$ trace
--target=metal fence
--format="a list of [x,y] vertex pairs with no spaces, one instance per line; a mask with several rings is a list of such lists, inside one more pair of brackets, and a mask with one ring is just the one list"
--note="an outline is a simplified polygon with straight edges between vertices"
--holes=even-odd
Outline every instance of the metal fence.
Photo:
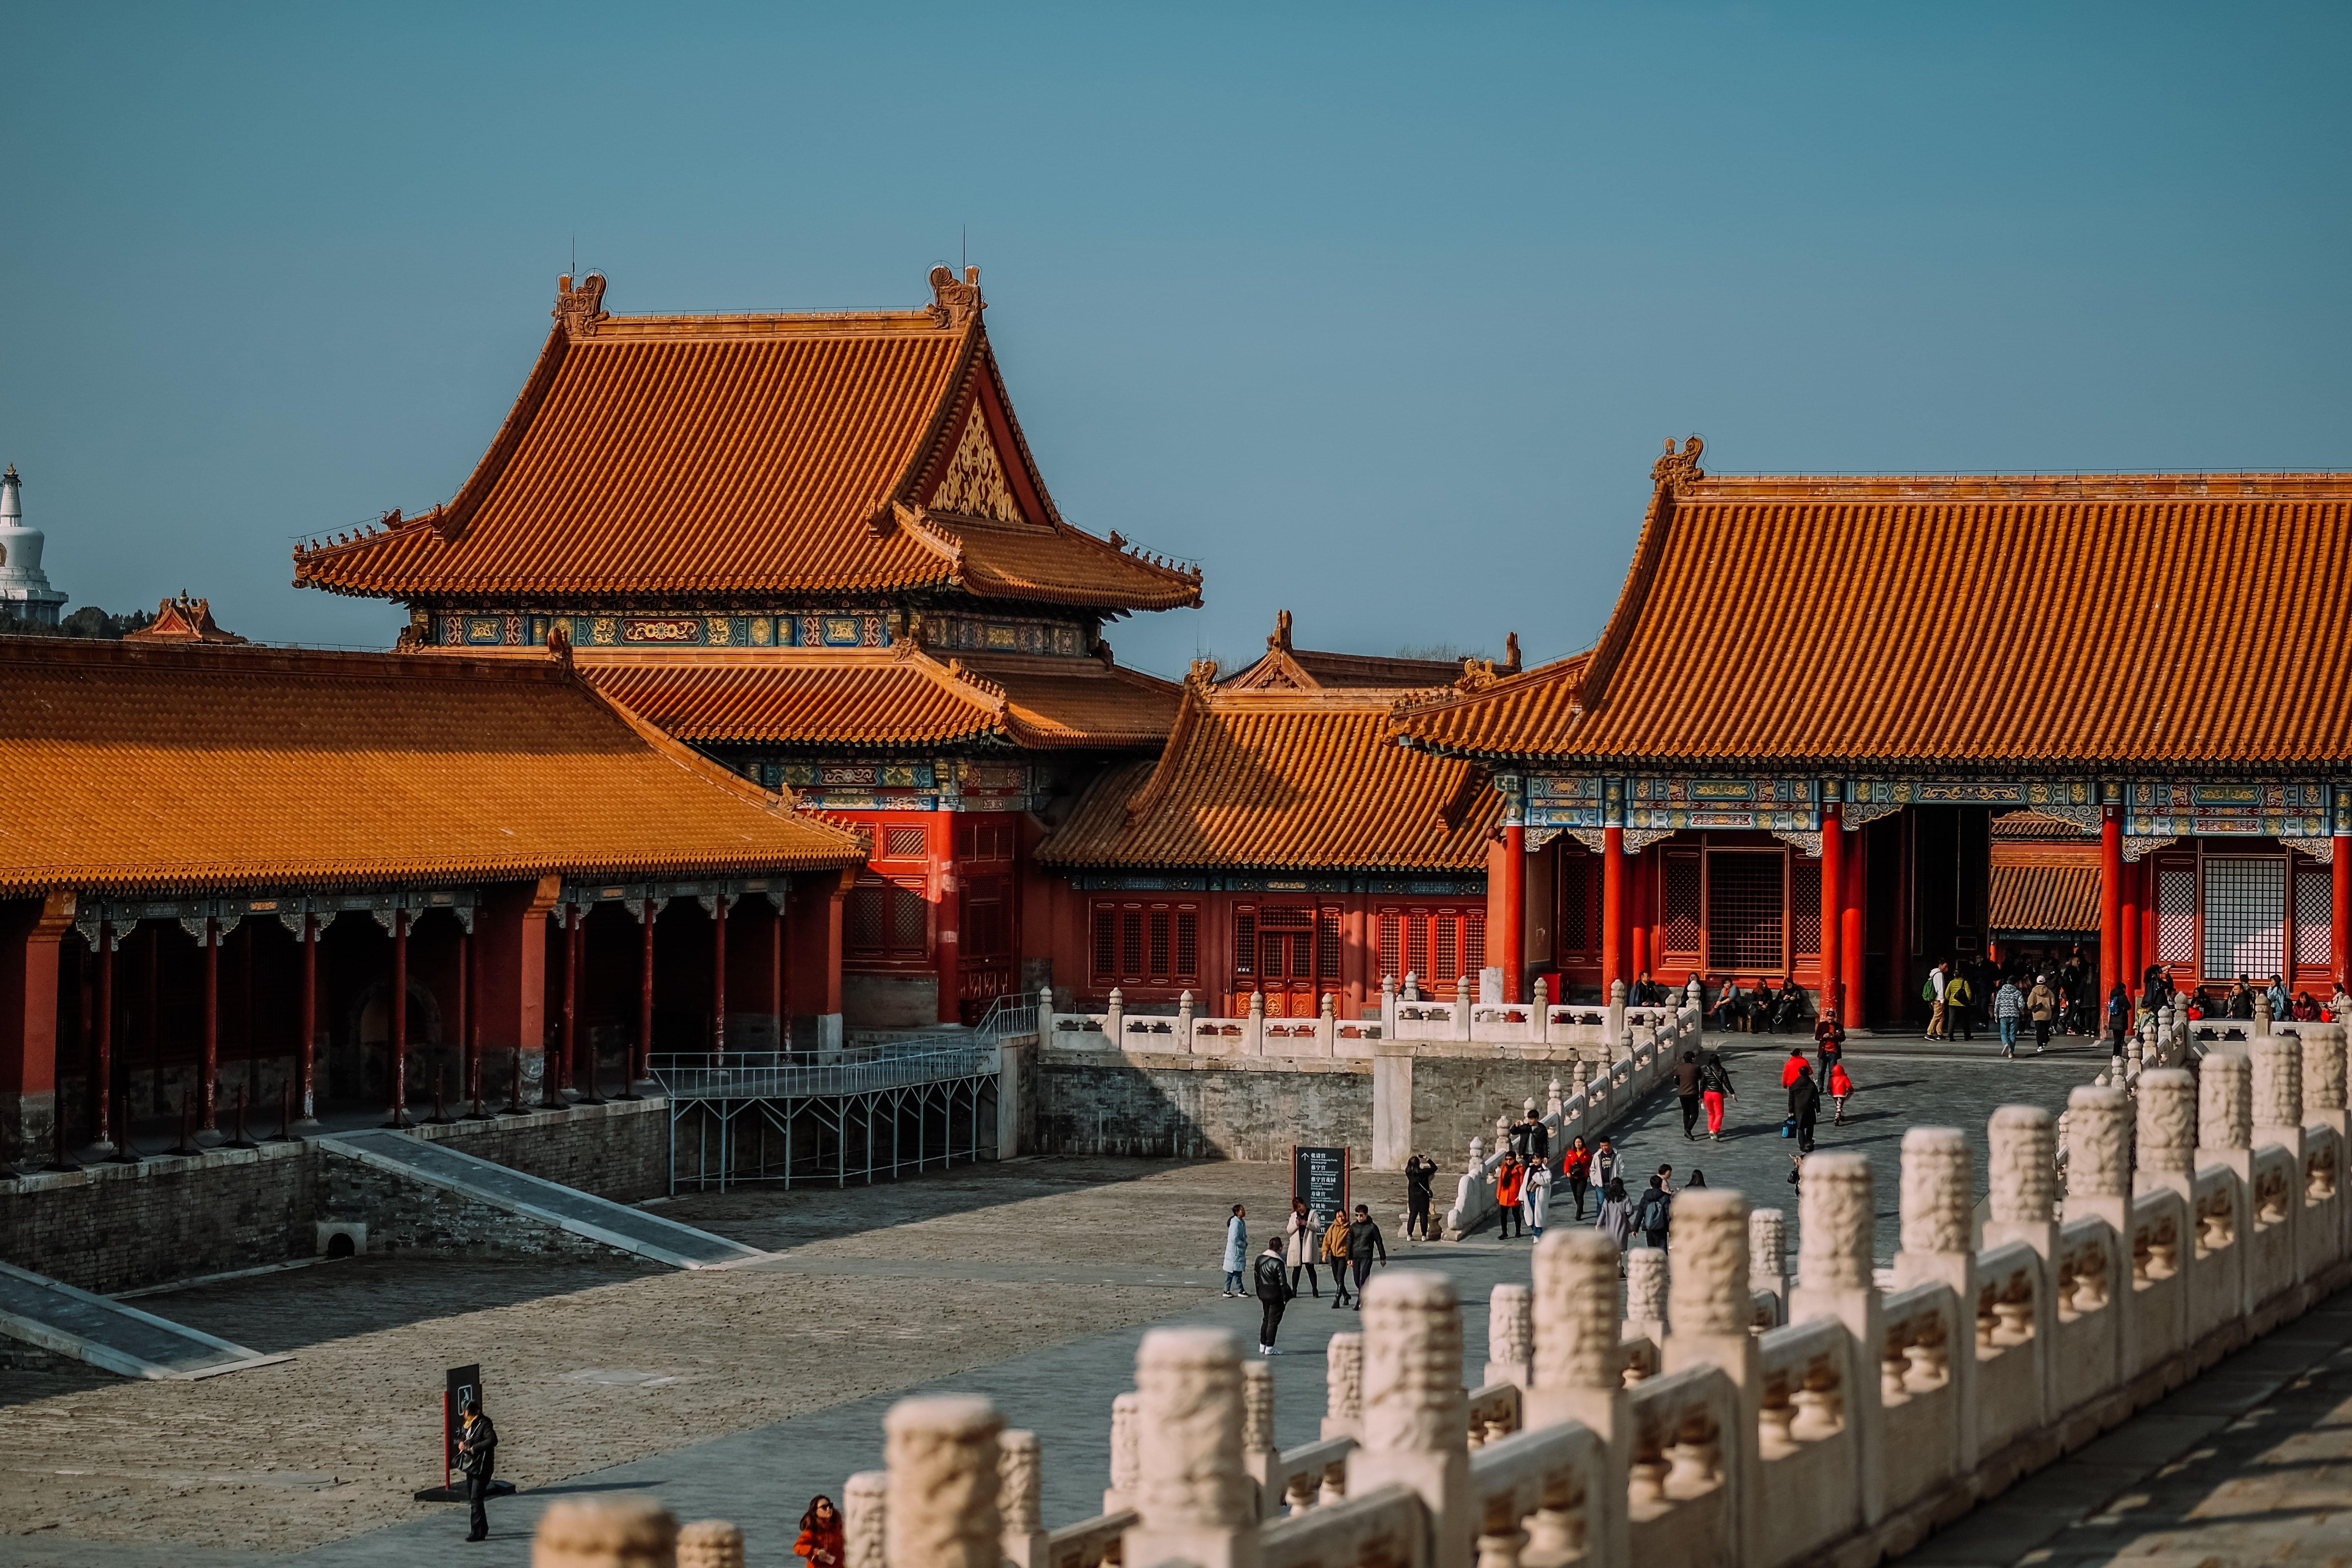
[[992,999],[976,1027],[976,1032],[994,1042],[1004,1038],[1036,1035],[1039,1031],[1039,1018],[1042,993],[1030,992],[1000,995]]
[[822,1052],[743,1052],[656,1055],[648,1058],[651,1074],[672,1100],[772,1099],[794,1100],[858,1094],[971,1077],[993,1071],[994,1038],[971,1036],[926,1038],[864,1047],[847,1047]]

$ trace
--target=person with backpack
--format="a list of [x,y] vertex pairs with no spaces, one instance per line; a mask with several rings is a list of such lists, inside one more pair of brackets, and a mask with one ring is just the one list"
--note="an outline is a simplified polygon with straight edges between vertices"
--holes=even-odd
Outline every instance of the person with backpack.
[[1663,1187],[1664,1177],[1653,1176],[1632,1215],[1632,1228],[1642,1236],[1648,1247],[1663,1249],[1667,1247],[1672,1196]]
[[[1510,1239],[1512,1224],[1519,1218],[1519,1205],[1523,1184],[1528,1168],[1516,1154],[1506,1153],[1496,1173],[1497,1198],[1500,1213],[1499,1239]],[[1523,1224],[1520,1232],[1526,1234]]]
[[1797,1079],[1789,1089],[1789,1113],[1801,1152],[1809,1153],[1813,1151],[1815,1124],[1821,1101],[1820,1087],[1812,1075],[1811,1063],[1802,1063]]
[[1843,1125],[1845,1121],[1844,1109],[1846,1100],[1854,1086],[1841,1060],[1831,1068],[1828,1079],[1828,1085],[1833,1110],[1833,1125]]
[[1325,1232],[1322,1244],[1324,1257],[1330,1265],[1335,1279],[1335,1294],[1331,1309],[1338,1310],[1351,1300],[1349,1282],[1351,1235],[1349,1216],[1343,1206]]
[[1384,1266],[1388,1261],[1381,1232],[1371,1218],[1367,1205],[1358,1204],[1349,1232],[1349,1254],[1353,1274],[1354,1310],[1360,1311],[1363,1286],[1376,1260]]
[[1949,1038],[1947,1025],[1947,971],[1941,960],[1929,971],[1922,989],[1922,1000],[1930,1005],[1930,1019],[1925,1037],[1928,1041]]
[[1255,1293],[1262,1307],[1259,1354],[1263,1357],[1280,1353],[1275,1347],[1275,1341],[1286,1303],[1295,1293],[1288,1283],[1284,1245],[1280,1237],[1269,1237],[1265,1248],[1256,1258],[1254,1278]]
[[[1719,1052],[1707,1051],[1700,1063],[1700,1090],[1710,1140],[1720,1142],[1727,1099],[1737,1097]],[[1579,1218],[1581,1217],[1580,1192]]]
[[1289,1273],[1289,1295],[1295,1299],[1300,1270],[1304,1270],[1312,1294],[1318,1300],[1320,1295],[1317,1271],[1323,1226],[1320,1215],[1313,1212],[1304,1198],[1295,1198],[1285,1226],[1283,1248]]

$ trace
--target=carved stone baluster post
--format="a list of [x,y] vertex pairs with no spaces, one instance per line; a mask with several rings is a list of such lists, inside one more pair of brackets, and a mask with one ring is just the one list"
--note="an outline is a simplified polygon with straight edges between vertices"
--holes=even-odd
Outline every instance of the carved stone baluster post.
[[1242,1447],[1244,1468],[1257,1487],[1258,1520],[1268,1521],[1280,1517],[1286,1477],[1275,1433],[1275,1387],[1272,1365],[1261,1360],[1243,1363],[1243,1416]]
[[1000,1568],[1002,1546],[998,1508],[1000,1415],[991,1401],[975,1395],[935,1395],[901,1400],[885,1415],[886,1458],[888,1479],[886,1514],[888,1561],[894,1565],[920,1563],[943,1568]]
[[2121,1087],[2080,1086],[2071,1091],[2068,1102],[2068,1157],[2065,1178],[2065,1216],[2068,1222],[2095,1215],[2105,1220],[2119,1235],[2129,1235],[2130,1178],[2128,1144],[2131,1110],[2127,1094]]
[[1036,1432],[1007,1429],[999,1436],[999,1507],[1003,1557],[1019,1568],[1049,1568],[1048,1537],[1042,1525],[1041,1443]]
[[1125,1051],[1123,990],[1114,986],[1108,995],[1104,1026],[1105,1044],[1113,1049]]
[[1797,1324],[1818,1317],[1834,1317],[1845,1325],[1855,1344],[1846,1373],[1845,1418],[1856,1426],[1860,1502],[1864,1523],[1874,1522],[1884,1512],[1883,1415],[1874,1373],[1881,1360],[1885,1336],[1882,1305],[1874,1279],[1874,1185],[1868,1157],[1852,1152],[1822,1152],[1805,1161],[1800,1200],[1800,1256],[1798,1282],[1791,1291],[1790,1320]]
[[[1733,1430],[1717,1435],[1735,1510],[1734,1533],[1741,1563],[1762,1562],[1759,1436],[1762,1378],[1758,1342],[1749,1331],[1753,1310],[1748,1280],[1748,1208],[1744,1195],[1727,1188],[1687,1189],[1675,1199],[1668,1331],[1663,1347],[1661,1368],[1669,1373],[1704,1363],[1721,1368],[1739,1389],[1738,1416]],[[1867,1163],[1860,1155],[1809,1158],[1802,1192],[1806,1205],[1814,1203],[1814,1167],[1823,1158]],[[1811,1232],[1810,1205],[1801,1212],[1801,1245]],[[1801,1310],[1805,1294],[1801,1287],[1792,1306]],[[1873,1481],[1867,1464],[1862,1472],[1865,1489]],[[1849,1420],[1856,1402],[1848,1400]]]
[[2332,1023],[2315,1023],[2297,1026],[2302,1045],[2303,1110],[2305,1124],[2325,1124],[2336,1131],[2340,1151],[2346,1139],[2352,1136],[2352,1116],[2347,1116],[2347,1085],[2344,1025]]
[[676,1549],[677,1568],[745,1568],[746,1560],[744,1536],[740,1528],[730,1522],[719,1521],[697,1521],[679,1526]]
[[2012,1104],[1998,1108],[1990,1120],[1990,1215],[1982,1226],[1982,1244],[1987,1249],[2018,1240],[2031,1247],[2041,1259],[2034,1296],[2034,1353],[2043,1418],[2054,1418],[2052,1339],[2055,1325],[2054,1286],[2058,1229],[2056,1216],[2055,1121],[2047,1110]]
[[1662,1352],[1667,1331],[1668,1259],[1664,1249],[1636,1246],[1625,1254],[1626,1301],[1624,1332],[1647,1337]]
[[2263,1035],[2252,1041],[2250,1051],[2252,1065],[2251,1135],[2254,1147],[2276,1143],[2294,1155],[2297,1170],[2301,1167],[2303,1115],[2302,1048],[2296,1037]]
[[1319,1435],[1324,1440],[1337,1436],[1361,1437],[1363,1334],[1350,1331],[1333,1334],[1327,1345],[1327,1412],[1320,1424]]
[[1549,1012],[1553,981],[1549,975],[1538,975],[1533,983],[1531,1010],[1528,1026],[1528,1039],[1538,1043],[1549,1044]]
[[1239,1341],[1226,1331],[1206,1328],[1165,1328],[1148,1331],[1138,1353],[1141,1471],[1136,1507],[1142,1520],[1124,1535],[1122,1561],[1138,1565],[1180,1561],[1203,1568],[1254,1568],[1259,1558],[1253,1483],[1242,1462],[1243,1384]]
[[[1573,1420],[1587,1426],[1610,1447],[1612,1485],[1585,1499],[1588,1542],[1594,1562],[1613,1563],[1630,1561],[1624,1484],[1631,1438],[1619,1304],[1618,1249],[1606,1235],[1585,1228],[1562,1228],[1546,1236],[1534,1248],[1533,1381],[1524,1405],[1525,1423],[1530,1430]],[[1564,1551],[1567,1497],[1546,1497],[1532,1545],[1537,1551]]]
[[1265,1056],[1265,998],[1262,991],[1253,991],[1249,995],[1239,1054],[1253,1057]]
[[1788,1279],[1786,1268],[1785,1214],[1778,1208],[1751,1209],[1748,1220],[1750,1289],[1769,1291],[1778,1301],[1777,1315],[1780,1324],[1788,1323]]
[[2135,1194],[2161,1189],[2178,1193],[2185,1203],[2192,1203],[2196,1144],[2196,1079],[2188,1070],[2177,1068],[2158,1068],[2144,1072],[2137,1093]]
[[1979,1293],[1972,1234],[1972,1157],[1965,1134],[1958,1128],[1915,1127],[1906,1131],[1901,1149],[1901,1245],[1893,1263],[1897,1290],[1928,1283],[1948,1286],[1956,1296],[1955,1331],[1947,1357],[1955,1385],[1962,1471],[1976,1464],[1977,1416],[1973,1339]]
[[1487,1359],[1483,1381],[1487,1384],[1511,1382],[1524,1393],[1532,1386],[1533,1293],[1528,1285],[1507,1283],[1494,1286],[1490,1297]]
[[2256,990],[2253,1001],[2253,1037],[2258,1038],[2271,1036],[2274,1020],[2268,992],[2264,990]]
[[[1564,1114],[1564,1102],[1561,1081],[1555,1076],[1549,1079],[1546,1107],[1547,1118],[1558,1124]],[[1563,1148],[1555,1150],[1555,1157],[1564,1152],[1564,1136],[1561,1141]]]
[[532,1554],[533,1568],[672,1568],[676,1561],[677,1521],[660,1503],[650,1498],[624,1497],[605,1500],[558,1499],[541,1515],[534,1534]]
[[1198,1050],[1195,1025],[1195,1000],[1192,993],[1188,989],[1180,994],[1177,1021],[1177,1034],[1181,1053],[1190,1053]]
[[1427,1270],[1389,1269],[1373,1276],[1364,1291],[1364,1389],[1362,1445],[1349,1457],[1348,1489],[1351,1497],[1390,1482],[1402,1483],[1420,1495],[1436,1524],[1430,1568],[1470,1568],[1472,1539],[1476,1526],[1469,1488],[1466,1402],[1461,1385],[1463,1339],[1457,1292],[1451,1278]]
[[1134,1508],[1139,1468],[1139,1436],[1138,1426],[1140,1394],[1132,1391],[1118,1394],[1113,1401],[1110,1433],[1110,1484],[1103,1495],[1103,1513],[1115,1513]]
[[2203,1058],[2198,1071],[2199,1108],[2197,1142],[2199,1164],[2223,1163],[2236,1171],[2242,1184],[2250,1184],[2252,1117],[2252,1061],[2247,1058],[2218,1050]]
[[887,1568],[887,1472],[876,1470],[852,1473],[845,1486],[842,1500],[845,1558],[844,1568]]

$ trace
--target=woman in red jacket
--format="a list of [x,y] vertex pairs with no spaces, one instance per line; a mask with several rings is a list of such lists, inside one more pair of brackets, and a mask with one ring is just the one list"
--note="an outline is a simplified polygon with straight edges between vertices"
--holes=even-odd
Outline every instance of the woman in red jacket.
[[794,1548],[794,1554],[805,1560],[811,1568],[839,1568],[846,1557],[843,1521],[830,1497],[821,1494],[814,1498],[802,1518],[800,1533]]
[[1844,1124],[1844,1108],[1847,1097],[1853,1091],[1853,1082],[1841,1060],[1832,1064],[1829,1073],[1829,1088],[1833,1108],[1833,1125]]

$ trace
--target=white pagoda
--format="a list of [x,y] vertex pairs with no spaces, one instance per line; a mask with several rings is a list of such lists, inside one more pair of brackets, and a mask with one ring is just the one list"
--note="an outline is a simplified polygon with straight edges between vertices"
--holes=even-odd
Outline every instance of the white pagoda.
[[52,588],[41,564],[46,535],[41,531],[23,525],[19,477],[12,463],[0,477],[0,614],[37,625],[57,626],[67,595]]

